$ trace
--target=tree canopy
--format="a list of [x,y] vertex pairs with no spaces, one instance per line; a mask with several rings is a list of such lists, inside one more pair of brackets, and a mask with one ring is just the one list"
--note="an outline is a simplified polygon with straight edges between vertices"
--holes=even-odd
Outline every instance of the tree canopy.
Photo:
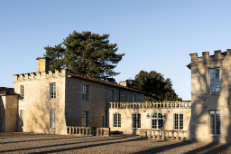
[[145,92],[144,99],[144,101],[167,101],[165,100],[172,101],[181,100],[183,99],[179,98],[172,87],[172,83],[170,79],[168,78],[166,79],[165,80],[163,75],[154,71],[150,71],[149,73],[145,71],[142,70],[136,75],[134,80],[130,79],[127,80],[128,86],[128,87],[137,89],[141,90]]
[[105,34],[101,35],[89,32],[90,31],[84,31],[80,33],[73,31],[73,33],[66,37],[61,44],[56,45],[53,47],[50,46],[44,47],[47,53],[43,55],[51,59],[50,64],[50,70],[66,68],[75,73],[86,75],[91,77],[98,78],[110,81],[115,82],[113,77],[119,74],[118,72],[114,72],[113,69],[117,66],[118,62],[122,60],[122,57],[126,54],[116,54],[118,49],[116,44],[109,44],[109,39],[108,41],[109,34]]

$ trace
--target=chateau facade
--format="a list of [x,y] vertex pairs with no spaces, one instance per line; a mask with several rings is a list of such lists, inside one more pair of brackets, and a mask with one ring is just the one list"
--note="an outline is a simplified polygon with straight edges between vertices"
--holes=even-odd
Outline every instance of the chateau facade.
[[[196,53],[190,54],[191,58],[191,63],[187,66],[191,71],[191,101],[180,101],[146,102],[143,101],[144,92],[134,89],[128,88],[125,81],[117,84],[76,74],[71,73],[64,69],[57,71],[48,71],[49,64],[49,60],[45,58],[37,58],[38,62],[38,72],[19,74],[14,75],[15,89],[0,88],[0,131],[17,131],[41,133],[60,134],[75,133],[75,127],[88,128],[93,127],[110,128],[110,132],[120,132],[126,134],[138,134],[150,138],[169,139],[176,140],[194,140],[204,142],[210,142],[231,143],[231,113],[231,96],[231,48],[225,52],[217,51],[212,55],[204,51],[202,57],[198,57]],[[67,132],[67,127],[71,129]]]

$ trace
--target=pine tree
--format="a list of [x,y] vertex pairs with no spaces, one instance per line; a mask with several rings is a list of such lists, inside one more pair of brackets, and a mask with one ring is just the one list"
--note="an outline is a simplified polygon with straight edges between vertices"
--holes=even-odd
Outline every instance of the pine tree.
[[165,79],[164,79],[163,75],[157,72],[153,71],[147,72],[142,70],[136,75],[134,80],[129,79],[128,81],[127,79],[128,87],[137,89],[141,90],[145,92],[144,100],[147,101],[163,101],[167,100],[170,101],[183,100],[177,96],[173,88],[172,87],[172,83],[170,79],[169,78]]
[[[109,34],[105,34],[101,35],[92,33],[88,31],[80,33],[73,31],[74,32],[64,39],[63,43],[56,46],[54,47],[45,47],[46,52],[45,56],[52,59],[51,67],[49,68],[54,69],[67,68],[71,71],[78,74],[87,75],[91,77],[98,78],[114,82],[116,81],[111,77],[117,75],[120,73],[112,71],[125,54],[116,54],[118,49],[116,44],[109,44],[109,39],[108,41]],[[62,44],[65,46],[62,48]]]

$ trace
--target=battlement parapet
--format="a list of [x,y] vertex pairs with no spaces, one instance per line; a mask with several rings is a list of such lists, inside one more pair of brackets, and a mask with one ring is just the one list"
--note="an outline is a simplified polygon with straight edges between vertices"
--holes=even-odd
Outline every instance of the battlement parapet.
[[67,75],[67,70],[65,69],[61,69],[60,71],[58,70],[52,71],[48,71],[48,73],[44,71],[42,72],[34,72],[22,74],[14,74],[14,81],[23,81],[28,80],[43,79],[51,78],[66,77]]
[[190,54],[191,59],[191,63],[198,63],[203,62],[205,63],[211,61],[219,61],[225,58],[231,58],[231,49],[227,49],[227,51],[225,52],[221,52],[221,50],[218,50],[214,51],[214,55],[209,55],[209,52],[204,52],[202,53],[202,57],[198,57],[198,55],[199,54],[195,53]]

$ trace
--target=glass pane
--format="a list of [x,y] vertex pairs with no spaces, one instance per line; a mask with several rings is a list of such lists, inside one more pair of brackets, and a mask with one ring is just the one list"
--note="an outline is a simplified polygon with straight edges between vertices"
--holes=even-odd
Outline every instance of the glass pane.
[[210,69],[210,94],[212,91],[213,93],[215,89],[214,86],[215,88],[214,83],[214,78],[215,74],[214,73],[214,69]]
[[178,129],[178,114],[175,114],[175,129]]

